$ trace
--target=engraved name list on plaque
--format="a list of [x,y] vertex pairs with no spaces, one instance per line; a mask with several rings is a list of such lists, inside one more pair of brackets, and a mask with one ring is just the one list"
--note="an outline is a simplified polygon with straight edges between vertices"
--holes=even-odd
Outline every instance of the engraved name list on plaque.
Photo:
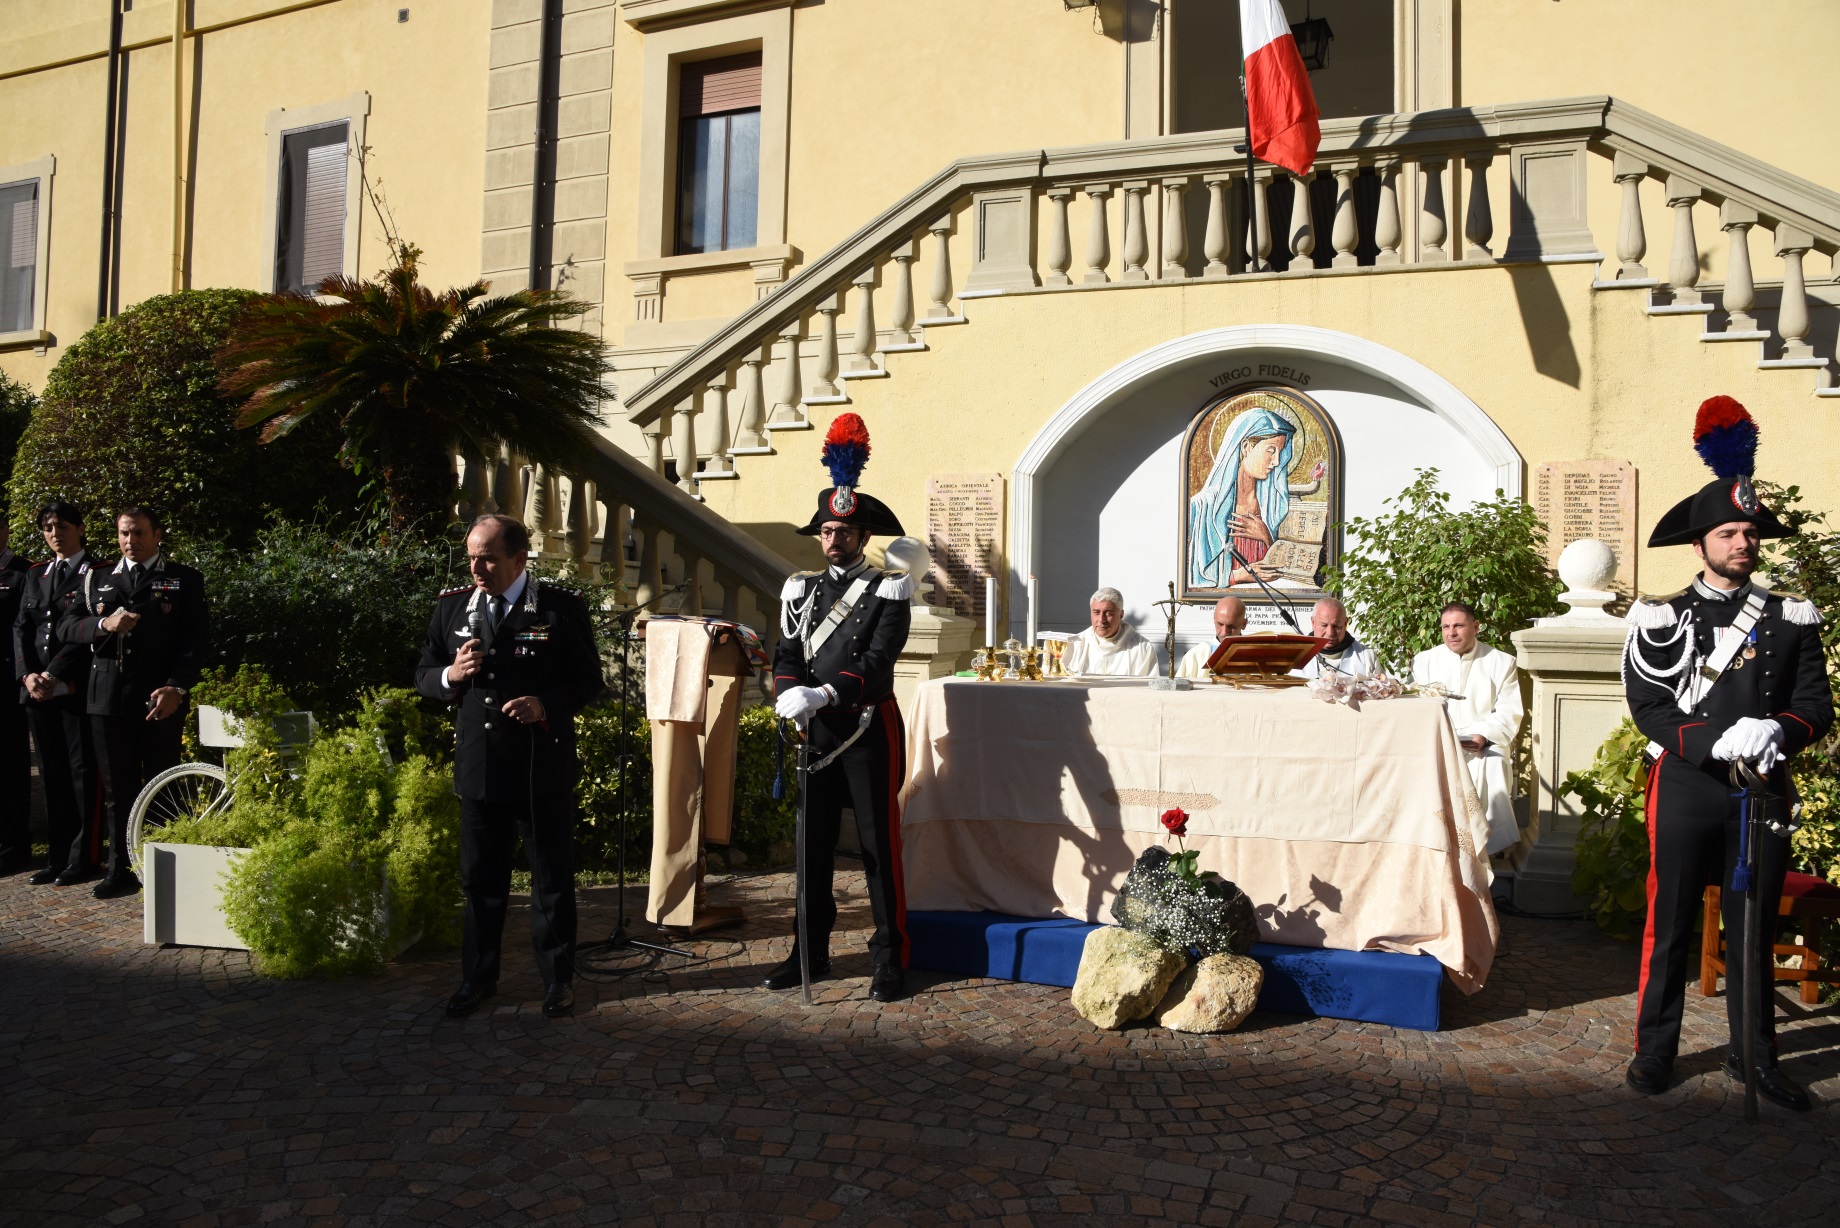
[[1601,540],[1611,547],[1616,557],[1615,588],[1626,594],[1635,592],[1637,474],[1634,465],[1613,459],[1542,463],[1535,469],[1533,499],[1535,510],[1547,528],[1546,559],[1549,566],[1556,566],[1559,555],[1568,544],[1586,538]]
[[949,609],[956,615],[982,621],[985,616],[985,579],[999,574],[1004,530],[1004,476],[998,473],[933,474],[927,481],[926,542],[933,558],[933,604]]

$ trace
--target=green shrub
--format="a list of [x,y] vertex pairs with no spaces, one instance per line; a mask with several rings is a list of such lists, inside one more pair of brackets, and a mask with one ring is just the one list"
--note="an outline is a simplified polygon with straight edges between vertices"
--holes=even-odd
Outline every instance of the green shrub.
[[1408,675],[1412,656],[1439,643],[1440,610],[1449,602],[1462,601],[1478,611],[1480,640],[1512,653],[1510,635],[1538,618],[1559,613],[1562,584],[1544,562],[1544,528],[1531,504],[1501,494],[1461,512],[1449,511],[1450,494],[1437,489],[1437,469],[1420,469],[1411,485],[1386,502],[1383,515],[1347,521],[1348,543],[1339,568],[1339,588],[1364,641],[1373,648],[1383,665],[1396,676]]
[[[236,427],[237,402],[219,394],[215,352],[256,295],[242,290],[184,291],[148,299],[115,318],[98,323],[67,348],[47,379],[42,400],[20,439],[7,488],[14,535],[24,541],[31,513],[49,497],[62,497],[95,514],[129,503],[147,503],[159,509],[176,541],[248,541],[272,509],[303,517],[319,506],[347,510],[360,504],[361,482],[337,463],[341,437],[336,421],[310,424],[277,445],[261,446],[255,432]],[[92,536],[105,541],[104,526],[91,522]]]
[[[23,434],[37,405],[37,398],[28,386],[0,371],[0,479],[11,473],[19,441]],[[7,508],[5,484],[0,481],[0,514]],[[30,543],[33,536],[28,527],[28,535],[15,542],[15,547]],[[36,506],[25,511],[28,518]]]
[[1586,900],[1586,910],[1606,932],[1623,939],[1631,935],[1633,923],[1645,913],[1650,851],[1646,820],[1647,774],[1641,759],[1649,739],[1626,717],[1598,749],[1589,770],[1569,773],[1557,792],[1560,799],[1575,798],[1582,811],[1572,883],[1574,892]]
[[348,529],[322,521],[296,522],[275,518],[263,527],[251,549],[207,548],[196,555],[212,608],[212,654],[227,665],[256,664],[328,727],[351,718],[367,690],[380,686],[411,687],[422,639],[439,592],[464,580],[458,557],[448,538],[390,531],[381,518],[370,518]]

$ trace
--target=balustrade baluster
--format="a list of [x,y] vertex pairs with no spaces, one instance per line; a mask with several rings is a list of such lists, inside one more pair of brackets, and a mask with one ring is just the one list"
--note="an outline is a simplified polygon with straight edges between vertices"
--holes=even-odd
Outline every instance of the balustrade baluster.
[[500,513],[522,520],[525,512],[525,498],[524,467],[522,459],[515,451],[507,445],[496,467],[495,480],[495,499]]
[[873,292],[876,276],[876,269],[872,265],[852,279],[856,289],[856,325],[850,353],[845,362],[845,374],[876,372],[878,368],[875,359],[877,340]]
[[1694,227],[1693,210],[1701,195],[1701,187],[1680,176],[1669,176],[1666,187],[1666,204],[1675,213],[1674,234],[1669,266],[1669,279],[1675,304],[1700,304],[1702,297],[1696,287],[1700,273],[1700,260]]
[[1310,177],[1292,175],[1293,190],[1288,242],[1288,248],[1292,256],[1289,266],[1291,272],[1307,271],[1311,268],[1315,242],[1310,207]]
[[1075,191],[1070,187],[1052,187],[1046,193],[1053,206],[1049,230],[1046,261],[1049,271],[1043,285],[1056,286],[1071,285],[1071,279],[1068,274],[1072,261],[1071,243],[1069,225],[1069,203]]
[[1337,183],[1336,210],[1331,239],[1337,253],[1332,262],[1333,267],[1356,267],[1360,263],[1355,250],[1360,240],[1354,200],[1354,179],[1359,168],[1357,163],[1337,163],[1331,168]]
[[1188,241],[1184,197],[1189,181],[1181,178],[1168,178],[1161,181],[1164,192],[1164,216],[1162,242],[1162,265],[1160,277],[1165,280],[1187,279],[1186,261],[1188,257]]
[[1775,231],[1775,252],[1783,261],[1783,280],[1778,317],[1778,330],[1783,342],[1781,359],[1810,359],[1814,357],[1813,347],[1806,340],[1810,327],[1803,260],[1806,254],[1813,246],[1813,238],[1808,232],[1780,224]]
[[1721,206],[1721,229],[1728,235],[1728,250],[1725,280],[1720,302],[1728,316],[1726,331],[1732,333],[1758,332],[1760,326],[1751,311],[1755,304],[1755,289],[1748,244],[1748,233],[1758,220],[1758,212],[1728,199]]
[[490,498],[490,487],[486,464],[480,456],[469,449],[463,449],[461,455],[465,468],[462,488],[467,507],[464,519],[470,520],[488,511],[487,503]]
[[810,396],[804,398],[806,403],[840,400],[845,399],[836,382],[839,372],[839,350],[837,337],[836,318],[841,309],[841,291],[837,291],[818,302],[815,308],[820,318],[819,350],[816,377]]
[[1269,216],[1268,184],[1272,173],[1265,168],[1256,168],[1251,185],[1251,241],[1252,265],[1249,271],[1266,272],[1272,270],[1269,258],[1272,244]]
[[743,357],[738,377],[741,405],[739,416],[739,428],[731,454],[765,454],[771,452],[771,447],[764,430],[765,404],[761,369],[763,360],[760,350]]
[[1400,247],[1403,235],[1398,204],[1397,179],[1400,163],[1396,160],[1386,160],[1375,164],[1381,181],[1375,227],[1375,241],[1380,250],[1376,257],[1376,265],[1392,265],[1401,263]]
[[802,328],[800,319],[795,318],[780,330],[781,341],[780,376],[777,394],[767,426],[767,430],[804,429],[809,428],[809,421],[801,402],[801,379],[799,345]]
[[1088,269],[1082,281],[1087,284],[1104,284],[1111,280],[1107,271],[1110,255],[1107,209],[1106,203],[1113,190],[1109,184],[1093,184],[1084,189],[1090,203],[1091,213],[1085,259]]
[[734,572],[712,565],[714,582],[722,589],[722,599],[720,607],[720,618],[736,622],[740,622],[740,608],[741,584]]
[[704,412],[707,416],[706,433],[711,445],[701,476],[702,480],[723,479],[735,474],[735,466],[729,454],[729,431],[728,392],[725,374],[707,383],[704,396]]
[[1210,176],[1203,179],[1208,191],[1208,206],[1204,242],[1204,255],[1207,261],[1203,275],[1209,278],[1226,277],[1231,270],[1227,262],[1229,251],[1229,237],[1227,190],[1231,183],[1230,176]]
[[1493,156],[1485,151],[1464,154],[1464,162],[1470,173],[1470,185],[1466,208],[1464,234],[1468,245],[1465,254],[1465,260],[1493,260],[1493,254],[1489,247],[1492,236],[1492,216],[1489,197],[1487,173]]
[[915,333],[915,312],[912,281],[912,265],[917,255],[918,243],[911,238],[893,249],[891,257],[895,267],[895,281],[890,322],[891,343],[895,346],[916,346],[921,344]]
[[617,500],[609,500],[602,497],[601,504],[603,509],[599,556],[597,568],[599,578],[604,582],[611,578],[614,585],[616,599],[629,595],[626,570],[627,560],[627,538],[631,522],[631,508]]
[[1421,211],[1419,263],[1432,263],[1448,261],[1450,257],[1445,247],[1449,232],[1446,216],[1443,179],[1448,160],[1437,156],[1427,156],[1418,161],[1424,177],[1424,191]]
[[930,304],[927,314],[928,320],[950,320],[956,318],[951,303],[953,291],[950,258],[950,237],[952,226],[952,215],[948,212],[930,224],[929,229],[935,239],[934,248],[935,256],[931,271],[930,288]]
[[704,613],[704,599],[701,572],[702,557],[687,549],[680,540],[677,544],[679,557],[683,568],[685,586],[680,597],[678,609],[681,614],[701,617]]
[[664,472],[663,441],[667,434],[670,422],[670,411],[664,408],[653,422],[642,427],[642,433],[646,441],[648,465],[656,475],[663,477]]
[[639,542],[638,576],[633,598],[634,605],[643,606],[657,599],[663,589],[663,581],[659,535],[659,528],[648,523],[638,523],[635,518],[635,532]]
[[1650,275],[1641,262],[1646,254],[1646,235],[1640,200],[1640,186],[1649,173],[1647,164],[1629,154],[1617,151],[1613,157],[1613,178],[1622,191],[1617,246],[1619,265],[1615,280],[1646,280]]
[[1149,247],[1143,199],[1149,188],[1149,181],[1130,181],[1122,185],[1125,196],[1125,234],[1122,256],[1125,267],[1121,279],[1129,282],[1149,280],[1146,268],[1149,257]]
[[547,466],[538,466],[532,486],[531,526],[534,530],[534,545],[538,554],[548,551],[551,545],[549,538],[561,528],[558,482],[557,475]]
[[672,440],[673,456],[678,476],[676,486],[687,494],[700,498],[695,481],[698,471],[698,450],[695,437],[695,420],[699,411],[698,397],[694,393],[678,406],[673,423]]
[[594,501],[590,481],[579,476],[570,476],[569,481],[569,503],[566,533],[566,549],[577,574],[586,574],[588,567],[590,553],[595,531]]

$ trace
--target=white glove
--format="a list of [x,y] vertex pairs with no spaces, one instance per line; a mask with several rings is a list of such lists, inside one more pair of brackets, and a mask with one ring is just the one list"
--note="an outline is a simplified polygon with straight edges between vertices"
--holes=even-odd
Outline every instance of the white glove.
[[1772,765],[1775,757],[1780,757],[1780,749],[1783,733],[1781,726],[1773,720],[1743,717],[1737,720],[1716,741],[1711,753],[1713,758],[1725,761],[1744,760],[1757,761],[1769,751],[1772,755]]
[[805,724],[811,714],[827,706],[830,701],[829,695],[821,688],[798,686],[789,688],[779,694],[776,700],[775,710],[778,717],[791,719],[801,726]]

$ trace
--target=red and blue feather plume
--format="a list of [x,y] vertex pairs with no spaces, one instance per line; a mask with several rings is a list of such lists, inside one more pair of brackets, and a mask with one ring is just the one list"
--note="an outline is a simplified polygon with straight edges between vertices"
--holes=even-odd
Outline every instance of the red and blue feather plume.
[[854,489],[871,454],[870,439],[865,423],[859,415],[852,413],[838,415],[828,430],[822,452],[822,460],[829,470],[834,486]]
[[1753,475],[1759,435],[1757,424],[1742,404],[1729,396],[1719,395],[1707,399],[1699,406],[1693,432],[1695,449],[1718,478],[1728,480]]

